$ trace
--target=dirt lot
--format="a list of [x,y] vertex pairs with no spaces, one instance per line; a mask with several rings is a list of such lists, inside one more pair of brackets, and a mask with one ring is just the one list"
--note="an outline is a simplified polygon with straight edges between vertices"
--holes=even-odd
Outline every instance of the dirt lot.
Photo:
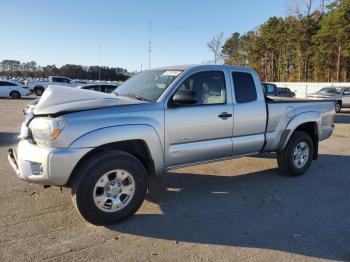
[[16,177],[7,162],[7,148],[15,142],[23,116],[21,110],[29,100],[16,100],[0,99],[0,261],[79,261],[215,261],[299,261],[320,259],[341,260],[350,260],[350,110],[345,110],[337,116],[335,132],[331,138],[321,143],[319,160],[314,162],[306,175],[298,178],[286,177],[278,174],[276,160],[270,156],[260,157],[250,157],[176,170],[176,172],[165,173],[160,180],[160,200],[156,203],[146,200],[136,215],[127,221],[108,227],[98,227],[87,224],[80,220],[71,203],[70,190],[55,188],[44,189],[40,186],[23,182]]

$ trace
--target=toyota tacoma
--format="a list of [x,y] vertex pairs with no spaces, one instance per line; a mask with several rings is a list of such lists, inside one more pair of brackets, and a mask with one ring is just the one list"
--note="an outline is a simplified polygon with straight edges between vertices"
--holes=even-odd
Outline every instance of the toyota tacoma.
[[299,176],[307,171],[313,160],[317,159],[319,142],[330,137],[334,127],[335,105],[334,101],[279,98],[273,99],[265,96],[257,73],[249,68],[217,65],[197,65],[165,67],[140,72],[122,84],[111,94],[107,94],[65,87],[48,88],[38,102],[32,104],[21,127],[20,141],[17,147],[9,149],[8,159],[18,177],[28,182],[50,186],[65,186],[71,188],[73,202],[80,215],[90,223],[101,225],[118,222],[134,214],[144,201],[149,185],[150,180],[167,170],[189,165],[267,152],[276,152],[279,169],[286,175]]

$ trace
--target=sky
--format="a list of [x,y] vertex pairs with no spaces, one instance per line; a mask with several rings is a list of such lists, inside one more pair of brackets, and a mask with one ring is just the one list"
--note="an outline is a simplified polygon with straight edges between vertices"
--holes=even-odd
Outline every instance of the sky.
[[151,67],[181,64],[196,64],[205,62],[213,58],[206,44],[214,36],[223,31],[226,39],[234,32],[244,33],[257,27],[272,16],[286,16],[286,0],[152,0],[123,0],[101,0],[97,1],[83,0],[0,0],[0,61],[6,59],[14,59],[22,62],[35,61],[42,66],[54,64],[59,67],[65,64],[102,65],[125,68],[131,71],[148,68],[149,21],[152,21],[152,40]]

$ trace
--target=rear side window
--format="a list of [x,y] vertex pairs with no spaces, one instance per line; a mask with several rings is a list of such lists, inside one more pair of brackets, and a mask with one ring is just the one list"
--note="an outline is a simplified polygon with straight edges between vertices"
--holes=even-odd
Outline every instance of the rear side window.
[[110,93],[116,88],[115,86],[105,85],[100,87],[102,88],[101,92]]
[[254,80],[251,74],[242,72],[233,72],[232,75],[234,85],[234,89],[236,101],[238,103],[244,103],[254,101],[257,99],[256,87],[254,81]]
[[64,83],[65,82],[63,78],[55,77],[53,77],[52,80],[53,82]]
[[83,87],[83,89],[96,91],[100,91],[100,86],[98,85],[93,85],[89,86]]
[[9,82],[7,82],[3,81],[5,82],[0,82],[0,86],[18,86],[16,84]]
[[69,83],[69,79],[65,78],[57,77],[53,77],[52,80],[53,82],[64,83]]
[[264,84],[265,88],[265,92],[268,93],[274,93],[275,92],[275,88],[274,85],[268,84]]

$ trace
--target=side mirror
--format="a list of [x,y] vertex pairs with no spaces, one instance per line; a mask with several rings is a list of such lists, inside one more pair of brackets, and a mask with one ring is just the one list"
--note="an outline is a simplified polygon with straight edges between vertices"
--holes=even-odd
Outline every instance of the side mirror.
[[169,107],[175,107],[183,105],[191,105],[197,103],[197,100],[195,96],[195,92],[186,90],[178,90],[174,95],[169,104]]
[[350,92],[348,91],[344,91],[343,95],[350,95]]

